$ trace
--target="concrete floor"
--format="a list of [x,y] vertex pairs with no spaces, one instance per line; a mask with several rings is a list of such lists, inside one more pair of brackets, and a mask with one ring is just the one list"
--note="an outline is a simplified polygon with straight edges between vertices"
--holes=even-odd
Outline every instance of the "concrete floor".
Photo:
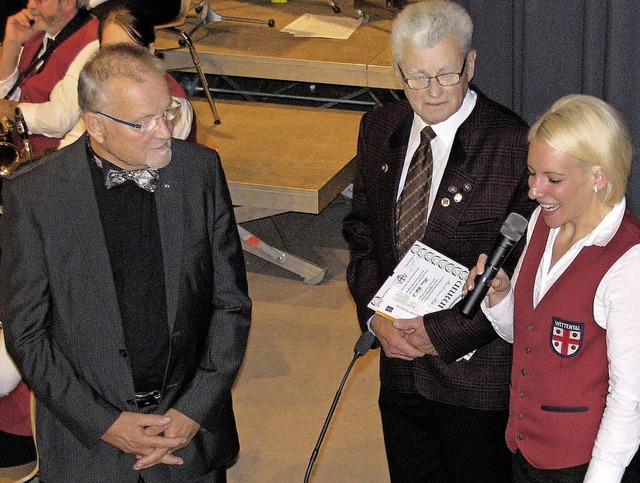
[[[345,272],[349,252],[341,235],[341,221],[351,205],[348,198],[339,195],[320,215],[290,213],[242,224],[266,242],[328,268],[325,278],[319,285],[305,285],[298,276],[249,254],[245,255],[250,291],[254,303],[253,322],[246,358],[234,390],[235,405],[241,442],[240,460],[229,472],[229,481],[233,483],[302,482],[313,450],[336,392],[353,356],[353,347],[360,333],[355,316],[355,308],[346,287]],[[377,404],[379,351],[373,350],[357,361],[347,381],[316,461],[310,481],[332,483],[389,482]]]

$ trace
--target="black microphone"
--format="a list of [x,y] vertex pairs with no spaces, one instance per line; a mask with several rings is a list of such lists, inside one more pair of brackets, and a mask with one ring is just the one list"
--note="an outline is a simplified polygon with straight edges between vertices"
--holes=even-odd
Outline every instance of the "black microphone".
[[485,264],[485,268],[483,273],[476,276],[474,280],[474,289],[468,292],[464,299],[460,303],[459,307],[461,314],[468,318],[473,318],[476,314],[491,285],[491,283],[519,240],[526,230],[528,222],[526,218],[515,212],[509,215],[503,224],[500,232],[501,236],[489,255]]
[[374,343],[375,337],[373,333],[365,330],[361,335],[355,345],[354,350],[354,355],[348,368],[344,376],[331,406],[323,427],[313,451],[309,462],[304,480],[304,483],[308,482],[321,445],[336,407],[346,381],[356,360],[367,353]]

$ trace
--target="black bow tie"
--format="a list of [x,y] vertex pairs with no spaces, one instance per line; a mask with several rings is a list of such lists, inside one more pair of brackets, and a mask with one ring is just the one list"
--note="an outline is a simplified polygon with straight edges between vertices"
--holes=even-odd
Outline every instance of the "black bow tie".
[[153,193],[157,188],[159,180],[159,174],[157,169],[146,168],[146,169],[134,170],[130,171],[110,169],[107,174],[105,182],[107,189],[120,185],[129,180],[133,181],[141,188]]

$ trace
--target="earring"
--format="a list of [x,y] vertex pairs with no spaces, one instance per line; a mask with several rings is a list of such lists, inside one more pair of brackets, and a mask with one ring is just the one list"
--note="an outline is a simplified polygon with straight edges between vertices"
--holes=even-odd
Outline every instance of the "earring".
[[597,185],[594,185],[593,190],[596,193],[598,193],[599,189]]

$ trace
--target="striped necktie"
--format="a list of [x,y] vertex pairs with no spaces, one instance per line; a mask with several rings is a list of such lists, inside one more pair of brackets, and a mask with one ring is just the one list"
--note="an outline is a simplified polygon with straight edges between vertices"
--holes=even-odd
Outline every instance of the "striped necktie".
[[401,258],[408,251],[416,240],[421,240],[425,232],[427,220],[427,213],[433,168],[433,157],[430,143],[437,136],[430,126],[426,126],[421,132],[421,139],[420,144],[413,156],[408,170],[403,190],[396,205],[396,213],[398,252]]

